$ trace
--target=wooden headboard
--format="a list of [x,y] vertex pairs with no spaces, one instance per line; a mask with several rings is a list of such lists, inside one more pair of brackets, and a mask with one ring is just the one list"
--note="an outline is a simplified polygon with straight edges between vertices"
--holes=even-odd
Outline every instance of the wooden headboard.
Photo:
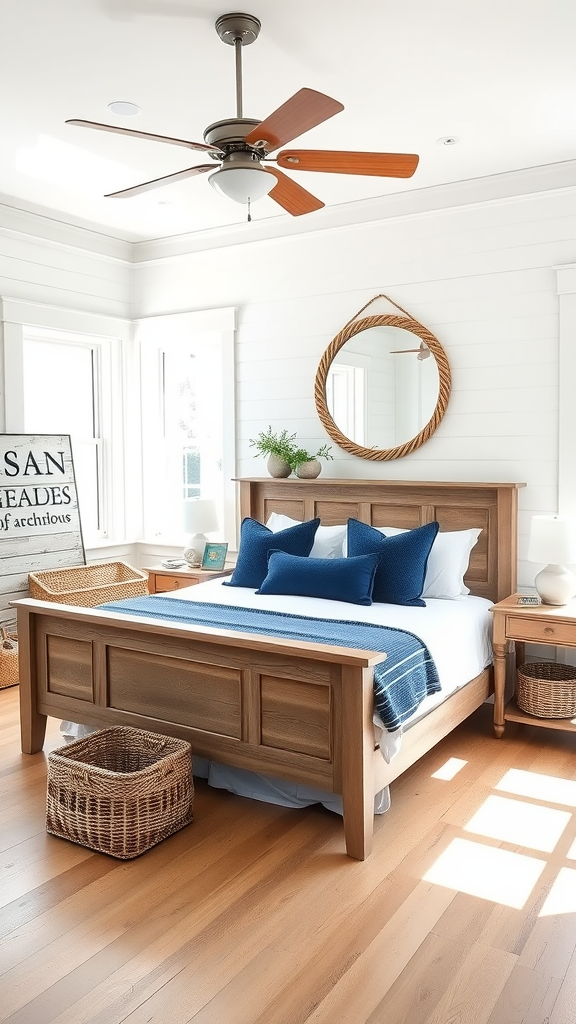
[[319,478],[312,480],[261,478],[244,478],[239,480],[241,518],[251,517],[265,523],[272,512],[282,513],[300,521],[318,517],[324,525],[345,524],[348,518],[355,518],[375,527],[391,526],[411,529],[435,520],[439,522],[441,532],[478,528],[482,531],[472,553],[465,581],[471,593],[496,602],[515,592],[517,575],[517,511],[518,489],[526,485],[517,483],[468,483],[416,482]]

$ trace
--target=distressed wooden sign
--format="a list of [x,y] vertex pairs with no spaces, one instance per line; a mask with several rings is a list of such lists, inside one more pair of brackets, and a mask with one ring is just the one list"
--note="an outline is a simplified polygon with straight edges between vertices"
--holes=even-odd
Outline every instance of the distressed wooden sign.
[[12,600],[28,596],[28,573],[85,564],[85,553],[82,535],[70,439],[70,435],[32,435],[0,434],[0,622],[14,622],[16,612],[9,606]]

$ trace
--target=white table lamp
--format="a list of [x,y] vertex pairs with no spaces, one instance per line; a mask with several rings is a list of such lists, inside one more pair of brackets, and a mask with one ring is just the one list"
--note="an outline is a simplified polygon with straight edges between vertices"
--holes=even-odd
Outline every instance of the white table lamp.
[[211,499],[186,499],[184,503],[183,515],[185,532],[190,535],[183,552],[184,557],[190,567],[197,567],[201,565],[207,538],[205,534],[215,532],[219,527],[215,502]]
[[527,557],[529,561],[545,563],[545,568],[535,576],[535,587],[543,603],[554,605],[565,605],[576,595],[576,578],[565,564],[576,564],[576,521],[570,517],[557,515],[538,515],[532,516]]

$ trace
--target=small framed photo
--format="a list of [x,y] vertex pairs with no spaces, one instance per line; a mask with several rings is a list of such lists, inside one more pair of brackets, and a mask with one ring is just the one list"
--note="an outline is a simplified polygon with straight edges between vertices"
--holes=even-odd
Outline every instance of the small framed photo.
[[206,543],[201,566],[202,569],[215,571],[224,569],[228,547],[228,543]]

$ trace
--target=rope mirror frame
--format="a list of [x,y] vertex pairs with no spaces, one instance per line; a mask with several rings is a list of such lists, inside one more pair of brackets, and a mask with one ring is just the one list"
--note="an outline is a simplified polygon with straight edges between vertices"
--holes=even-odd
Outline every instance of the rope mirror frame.
[[[353,318],[334,338],[325,351],[317,369],[314,388],[314,395],[317,412],[324,428],[332,440],[345,451],[360,458],[375,461],[386,461],[404,457],[421,447],[435,432],[445,413],[451,390],[451,371],[446,353],[440,342],[429,330],[403,310],[404,316],[385,314],[375,315],[359,319]],[[436,361],[439,378],[439,393],[435,409],[430,419],[420,432],[404,444],[388,449],[367,448],[357,444],[344,435],[337,426],[328,409],[326,398],[326,381],[333,359],[349,339],[361,331],[378,326],[400,327],[412,333],[427,345]],[[378,298],[385,298],[399,308],[388,296],[378,295],[364,306],[359,313]]]

